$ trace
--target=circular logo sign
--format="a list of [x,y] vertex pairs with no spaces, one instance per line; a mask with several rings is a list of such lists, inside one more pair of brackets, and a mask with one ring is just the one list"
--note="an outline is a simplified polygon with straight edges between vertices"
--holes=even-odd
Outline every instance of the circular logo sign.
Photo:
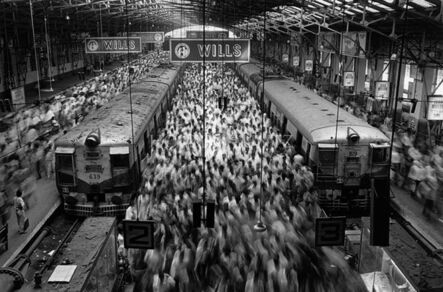
[[99,45],[97,41],[95,40],[89,40],[87,44],[87,46],[88,50],[93,51],[97,51],[99,47]]
[[190,50],[189,46],[185,43],[178,43],[175,48],[175,54],[178,58],[182,59],[186,59],[190,54]]
[[162,41],[162,34],[158,33],[157,33],[155,34],[154,35],[154,40],[158,42]]

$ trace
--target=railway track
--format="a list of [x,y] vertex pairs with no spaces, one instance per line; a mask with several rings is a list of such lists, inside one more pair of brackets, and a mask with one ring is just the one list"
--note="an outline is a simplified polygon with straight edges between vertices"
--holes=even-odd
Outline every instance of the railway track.
[[38,226],[26,243],[22,245],[6,263],[0,270],[0,284],[3,292],[13,291],[22,286],[25,282],[30,283],[34,282],[34,287],[38,287],[41,282],[41,275],[50,267],[52,262],[57,258],[65,245],[80,226],[83,220],[66,216],[62,211],[60,205],[47,219],[42,225]]
[[408,234],[414,238],[427,253],[438,260],[443,264],[443,251],[437,247],[428,239],[416,229],[402,213],[401,209],[402,208],[395,203],[391,201],[390,206],[391,204],[391,217],[397,221],[408,233]]

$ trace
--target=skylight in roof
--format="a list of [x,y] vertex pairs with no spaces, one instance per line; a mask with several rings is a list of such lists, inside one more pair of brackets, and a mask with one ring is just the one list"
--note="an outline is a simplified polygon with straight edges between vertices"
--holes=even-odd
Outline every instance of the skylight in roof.
[[423,0],[408,0],[411,2],[420,6],[425,7],[423,8],[428,8],[435,7],[435,5],[427,1]]
[[366,11],[374,13],[379,13],[380,11],[370,7],[366,7]]
[[351,11],[345,10],[344,13],[348,15],[354,15],[356,14]]
[[352,10],[360,13],[364,13],[362,12],[364,11],[356,7],[352,7]]
[[322,0],[316,0],[317,3],[320,3],[326,6],[328,6],[332,4],[332,3]]
[[372,4],[381,8],[388,11],[392,11],[395,10],[385,5],[381,4],[377,2],[372,2]]

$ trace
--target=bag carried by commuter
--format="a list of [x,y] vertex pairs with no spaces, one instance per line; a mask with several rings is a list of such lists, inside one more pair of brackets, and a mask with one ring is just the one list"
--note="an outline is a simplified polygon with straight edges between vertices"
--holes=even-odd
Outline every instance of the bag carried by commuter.
[[23,230],[26,231],[29,227],[29,219],[27,218],[25,218],[24,223]]

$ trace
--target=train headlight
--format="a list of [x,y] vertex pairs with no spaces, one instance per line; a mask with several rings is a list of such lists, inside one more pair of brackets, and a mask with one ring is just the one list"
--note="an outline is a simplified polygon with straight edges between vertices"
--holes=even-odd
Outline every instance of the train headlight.
[[92,132],[86,137],[85,141],[85,145],[89,147],[95,147],[99,145],[100,143],[100,134],[97,132]]
[[360,137],[356,131],[350,127],[348,127],[348,132],[347,137],[348,141],[352,142],[353,143],[358,143],[358,142],[360,138]]

